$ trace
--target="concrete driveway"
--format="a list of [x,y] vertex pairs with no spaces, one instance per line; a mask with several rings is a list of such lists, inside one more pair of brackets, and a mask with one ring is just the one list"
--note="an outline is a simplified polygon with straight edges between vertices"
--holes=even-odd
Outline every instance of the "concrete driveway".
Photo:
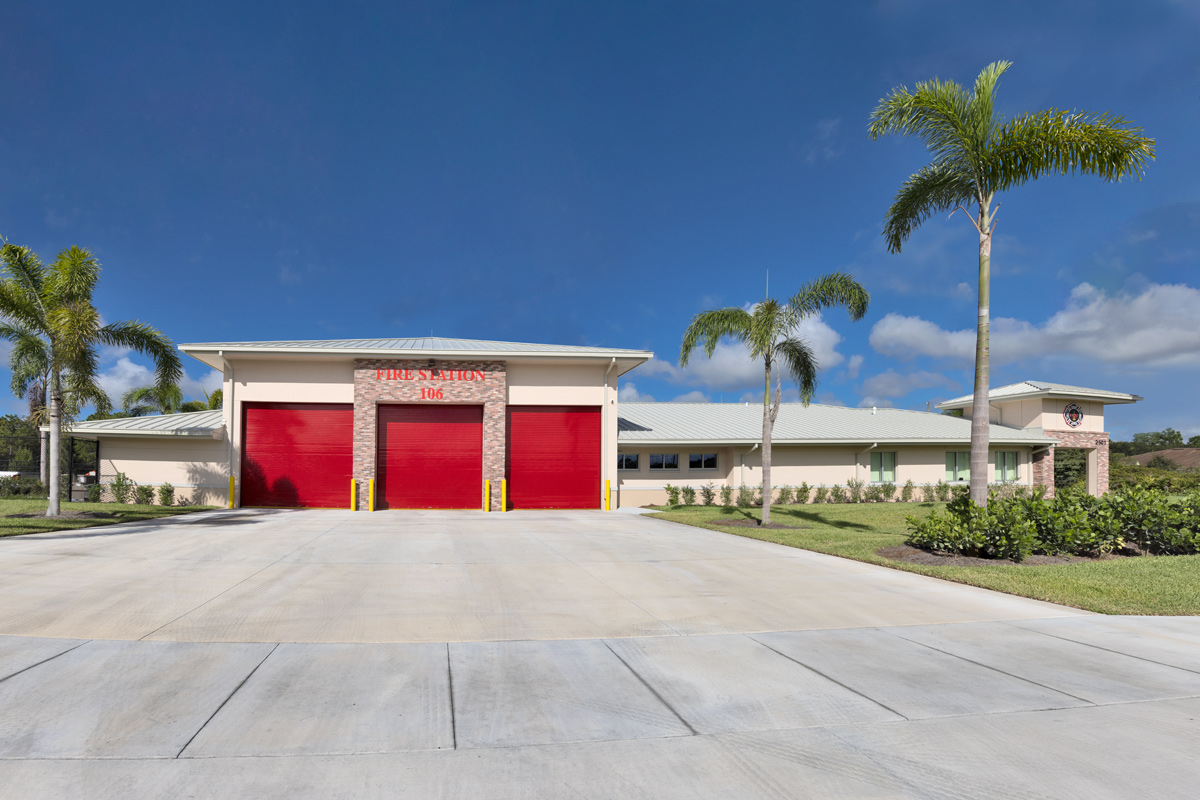
[[1200,619],[1106,617],[724,534],[619,513],[274,512],[246,511],[210,513],[136,525],[0,540],[0,796],[179,797],[990,797],[1193,797],[1200,772]]

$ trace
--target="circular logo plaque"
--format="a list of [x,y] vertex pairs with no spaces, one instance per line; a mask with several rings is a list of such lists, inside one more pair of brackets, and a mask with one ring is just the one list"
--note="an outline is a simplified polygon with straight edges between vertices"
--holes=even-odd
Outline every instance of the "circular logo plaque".
[[1067,425],[1072,428],[1077,428],[1082,422],[1085,415],[1079,405],[1072,403],[1066,406],[1063,416]]

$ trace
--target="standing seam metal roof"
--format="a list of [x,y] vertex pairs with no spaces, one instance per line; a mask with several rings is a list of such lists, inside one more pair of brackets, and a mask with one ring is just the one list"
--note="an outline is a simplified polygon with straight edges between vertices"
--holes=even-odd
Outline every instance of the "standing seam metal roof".
[[[1026,381],[989,390],[989,400],[1045,397],[1063,395],[1076,396],[1081,398],[1120,403],[1135,402],[1143,398],[1132,394],[1038,381]],[[938,408],[953,408],[972,405],[974,399],[973,394],[948,400],[938,404]]]
[[195,343],[179,345],[181,350],[202,349],[324,350],[338,352],[363,351],[384,351],[489,353],[493,352],[543,354],[611,355],[624,354],[651,356],[650,351],[580,346],[429,337],[419,338],[264,341]]
[[217,429],[223,427],[223,411],[218,409],[176,414],[145,416],[75,423],[65,432],[69,435],[89,434],[186,436],[209,437]]
[[[790,442],[821,443],[859,442],[970,443],[970,421],[964,418],[927,412],[885,408],[873,409],[790,403],[782,405],[774,427],[772,441],[777,444]],[[758,442],[762,435],[762,405],[756,404],[621,403],[619,407],[618,438],[620,443],[655,442]],[[1055,441],[1038,430],[1020,429],[992,423],[990,437],[995,442],[1050,444]]]

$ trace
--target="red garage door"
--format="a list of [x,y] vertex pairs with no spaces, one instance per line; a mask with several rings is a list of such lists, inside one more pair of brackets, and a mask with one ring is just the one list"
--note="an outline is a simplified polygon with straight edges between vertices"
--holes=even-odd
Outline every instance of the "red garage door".
[[510,406],[507,410],[507,468],[509,497],[513,508],[599,508],[601,493],[601,415],[599,407],[541,406]]
[[482,502],[483,482],[483,406],[431,405],[378,405],[378,496],[381,508],[479,508]]
[[243,408],[242,505],[280,507],[330,507],[345,508],[349,506],[349,481],[352,477],[353,405],[347,404],[244,404]]

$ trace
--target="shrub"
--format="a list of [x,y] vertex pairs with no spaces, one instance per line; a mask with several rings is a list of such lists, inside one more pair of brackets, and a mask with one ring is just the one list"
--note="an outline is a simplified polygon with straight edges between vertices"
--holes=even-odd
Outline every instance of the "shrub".
[[743,483],[738,490],[736,503],[738,507],[752,507],[754,504],[754,493],[752,489]]
[[688,486],[684,486],[681,490],[682,500],[684,505],[694,505],[696,500],[696,491],[694,487]]
[[716,491],[713,483],[711,482],[701,487],[700,491],[703,504],[706,506],[713,506],[715,503],[716,495]]
[[153,503],[154,487],[149,485],[135,486],[135,491],[136,503],[142,505],[148,505]]
[[124,474],[119,471],[108,485],[109,490],[116,502],[124,504],[130,501],[134,485]]
[[828,489],[822,485],[815,488],[813,496],[813,503],[818,504],[823,504],[827,502],[828,494]]
[[86,493],[86,502],[93,503],[97,503],[101,502],[101,497],[103,489],[102,485],[98,483],[94,483],[89,486]]
[[900,498],[901,502],[908,503],[913,501],[916,490],[916,486],[910,477],[900,490]]
[[1171,471],[1178,471],[1179,467],[1174,461],[1162,454],[1157,454],[1147,462],[1146,466],[1152,469],[1157,469]]
[[882,490],[880,485],[870,485],[865,488],[862,493],[863,502],[872,503],[877,503],[882,501]]
[[720,493],[721,505],[727,507],[732,506],[732,487],[728,485],[722,485],[720,488]]
[[829,488],[829,503],[847,503],[847,495],[840,485],[835,484]]
[[946,502],[950,500],[952,487],[944,481],[939,479],[936,485],[935,483],[934,490],[936,500],[940,502]]
[[668,501],[668,505],[675,506],[680,504],[680,487],[674,486],[668,483],[664,488],[666,492]]
[[174,491],[174,487],[169,483],[164,483],[159,487],[157,492],[160,506],[170,506],[175,504]]
[[0,497],[31,496],[48,496],[48,488],[36,478],[25,478],[18,476],[0,478]]
[[807,504],[812,490],[806,482],[802,482],[800,486],[795,488],[795,503],[800,505]]
[[936,487],[930,483],[924,483],[921,488],[922,493],[921,500],[924,502],[933,502],[936,498]]
[[763,487],[759,485],[753,488],[753,505],[758,506],[763,506]]
[[885,502],[892,502],[896,495],[897,488],[894,483],[886,482],[879,486],[882,497]]
[[859,503],[863,501],[863,489],[866,481],[856,478],[848,480],[847,485],[849,501],[855,503]]
[[779,488],[777,503],[781,505],[789,505],[793,503],[793,491],[791,487],[786,485]]

